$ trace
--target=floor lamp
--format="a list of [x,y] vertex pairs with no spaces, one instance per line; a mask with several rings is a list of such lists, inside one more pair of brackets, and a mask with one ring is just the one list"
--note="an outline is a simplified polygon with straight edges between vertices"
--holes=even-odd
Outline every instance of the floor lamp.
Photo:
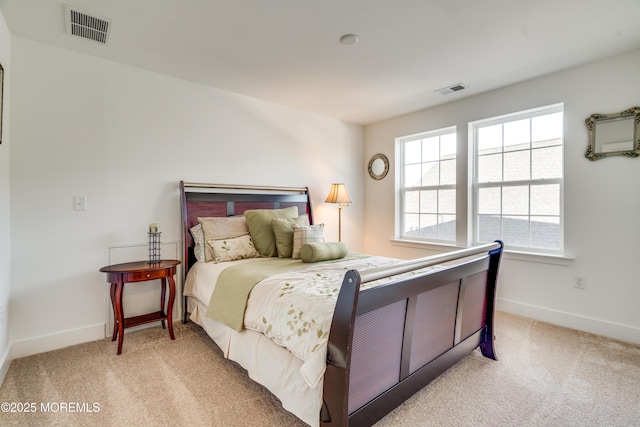
[[324,202],[329,203],[337,203],[339,212],[339,241],[341,241],[341,210],[343,206],[348,206],[352,201],[349,195],[345,184],[341,183],[334,183],[331,187],[329,194]]

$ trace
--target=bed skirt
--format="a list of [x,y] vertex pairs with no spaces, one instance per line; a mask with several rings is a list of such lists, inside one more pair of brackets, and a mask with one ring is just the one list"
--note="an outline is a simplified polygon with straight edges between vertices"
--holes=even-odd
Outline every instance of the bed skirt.
[[223,352],[224,357],[237,362],[247,371],[250,378],[265,387],[281,401],[283,408],[313,427],[319,426],[319,415],[321,407],[323,386],[322,381],[314,388],[310,388],[300,373],[302,361],[284,348],[277,345],[260,333],[246,329],[241,332],[236,331],[221,323],[206,316],[207,306],[193,298],[188,298],[188,308],[191,313],[190,320],[202,327]]

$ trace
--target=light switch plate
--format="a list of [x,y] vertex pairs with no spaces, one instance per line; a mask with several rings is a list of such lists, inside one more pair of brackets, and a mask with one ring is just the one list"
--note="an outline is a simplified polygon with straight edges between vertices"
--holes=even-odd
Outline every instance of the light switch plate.
[[86,211],[87,209],[87,197],[85,196],[74,196],[73,201],[74,205],[74,210],[77,211]]

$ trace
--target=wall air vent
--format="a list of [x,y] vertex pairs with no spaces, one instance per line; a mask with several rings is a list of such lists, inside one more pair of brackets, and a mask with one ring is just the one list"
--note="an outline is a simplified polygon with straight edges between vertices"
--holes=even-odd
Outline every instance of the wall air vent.
[[467,86],[461,83],[459,83],[454,85],[440,89],[439,89],[434,92],[438,92],[442,94],[447,94],[460,91],[465,89],[468,87]]
[[111,24],[111,20],[106,19],[93,16],[75,9],[65,4],[66,28],[67,33],[73,35],[98,42],[102,44],[107,44],[109,36],[109,31]]

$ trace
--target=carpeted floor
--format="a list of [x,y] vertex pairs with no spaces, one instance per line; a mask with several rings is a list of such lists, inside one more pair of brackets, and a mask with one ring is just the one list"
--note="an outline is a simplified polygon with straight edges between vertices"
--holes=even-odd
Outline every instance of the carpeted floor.
[[[15,412],[0,412],[0,425],[59,426],[305,426],[297,418],[282,409],[278,400],[262,387],[253,382],[237,364],[224,359],[215,344],[195,325],[176,324],[176,341],[169,340],[167,331],[158,327],[126,334],[122,356],[116,356],[116,344],[107,339],[20,359],[14,360],[0,391],[0,403],[7,402]],[[487,359],[475,352],[460,362],[379,422],[382,426],[640,426],[640,347],[499,312],[496,319],[498,362]]]

